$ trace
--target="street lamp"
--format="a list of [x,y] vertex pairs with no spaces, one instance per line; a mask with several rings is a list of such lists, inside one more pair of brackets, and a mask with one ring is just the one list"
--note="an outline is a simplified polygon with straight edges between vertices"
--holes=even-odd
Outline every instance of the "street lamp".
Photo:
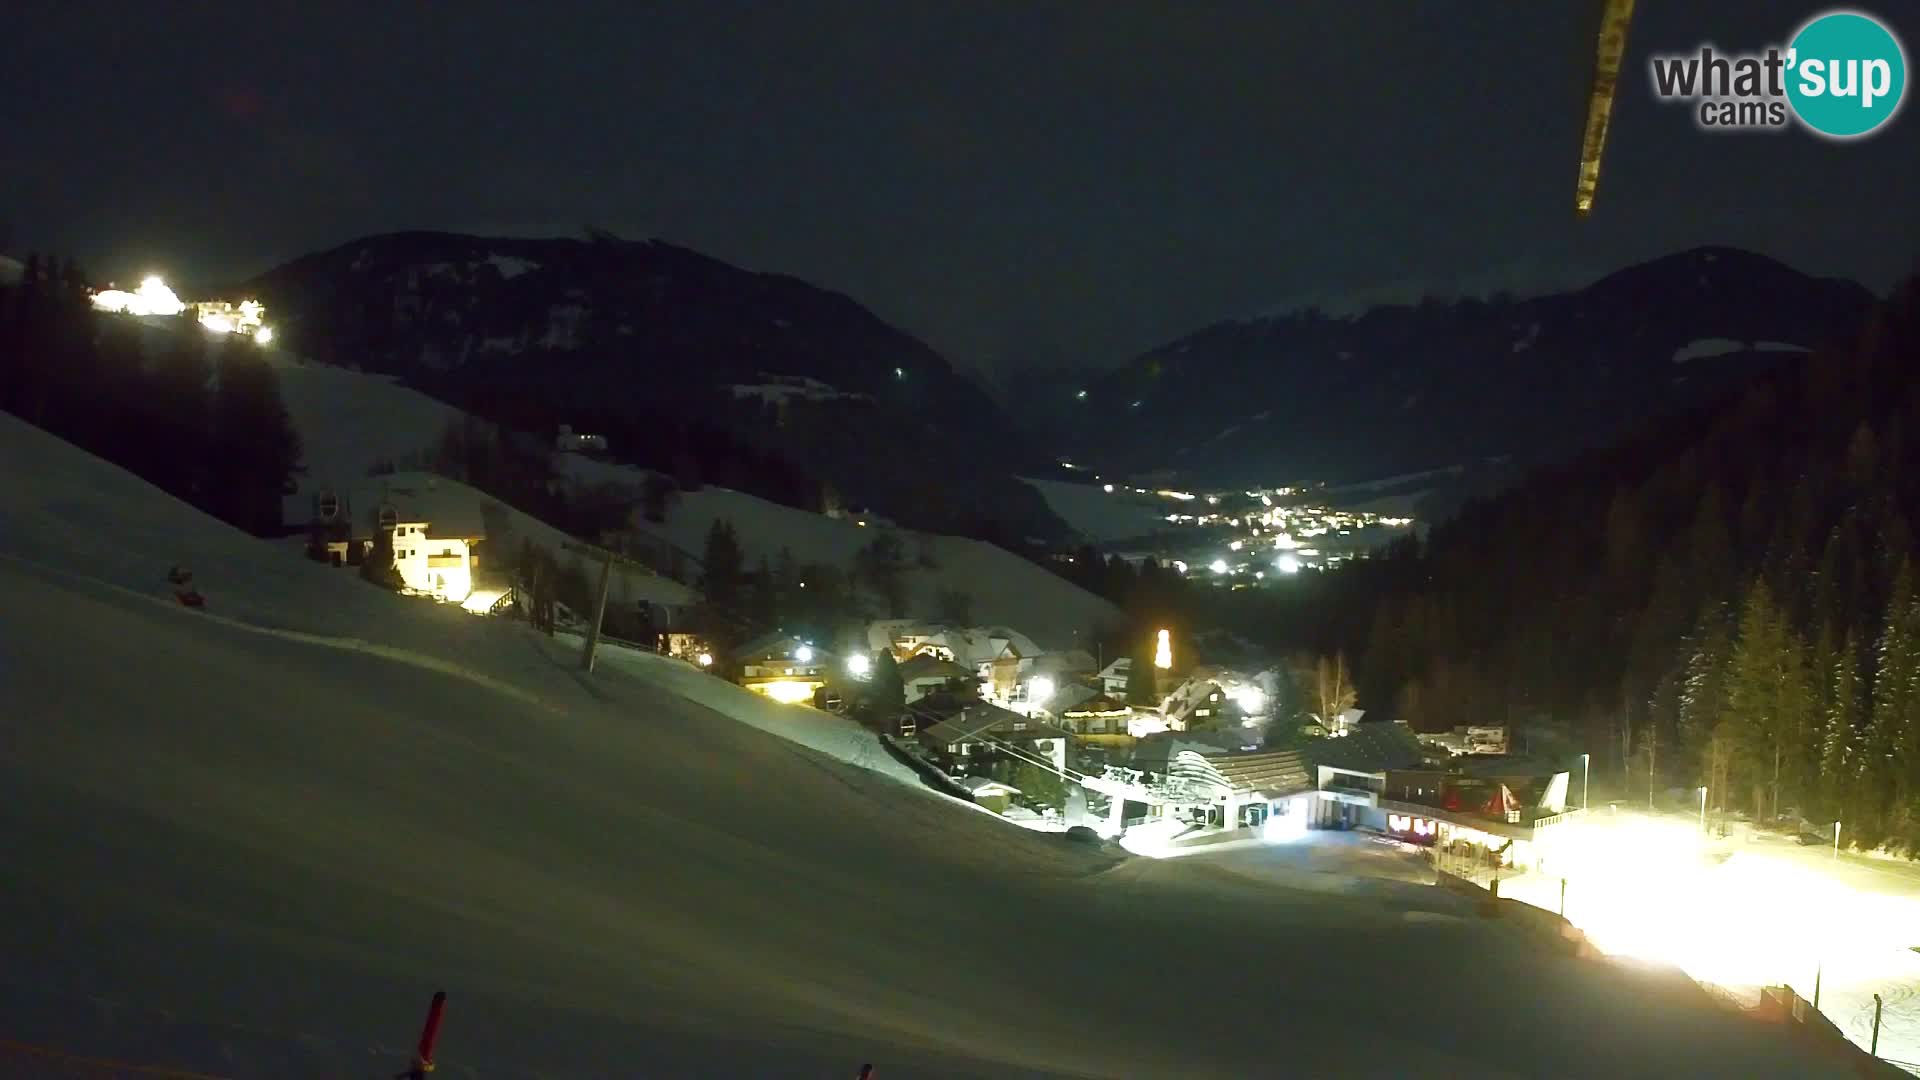
[[1706,827],[1705,816],[1708,790],[1707,786],[1703,786],[1698,789],[1700,796],[1700,825],[1704,834]]
[[1833,861],[1837,863],[1838,854],[1842,825],[1841,821],[1837,820],[1834,824]]
[[1589,797],[1590,787],[1590,753],[1584,753],[1581,755],[1583,762],[1583,799],[1582,810],[1588,810],[1590,805]]

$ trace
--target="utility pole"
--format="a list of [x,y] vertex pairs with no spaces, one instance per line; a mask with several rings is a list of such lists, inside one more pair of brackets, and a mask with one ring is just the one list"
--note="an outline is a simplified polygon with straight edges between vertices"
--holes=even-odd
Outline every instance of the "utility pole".
[[593,672],[598,643],[600,639],[606,604],[609,594],[613,567],[615,562],[651,571],[642,564],[619,555],[607,548],[577,543],[564,543],[562,548],[573,553],[601,559],[601,573],[596,595],[594,612],[585,638],[581,661],[582,671]]

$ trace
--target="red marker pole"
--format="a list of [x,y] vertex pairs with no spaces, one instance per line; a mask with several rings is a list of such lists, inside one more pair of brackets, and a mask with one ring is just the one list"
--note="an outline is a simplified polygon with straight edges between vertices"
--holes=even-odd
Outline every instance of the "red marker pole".
[[442,1020],[447,995],[443,990],[433,996],[412,1064],[408,1070],[398,1075],[395,1080],[422,1080],[434,1070],[433,1054]]

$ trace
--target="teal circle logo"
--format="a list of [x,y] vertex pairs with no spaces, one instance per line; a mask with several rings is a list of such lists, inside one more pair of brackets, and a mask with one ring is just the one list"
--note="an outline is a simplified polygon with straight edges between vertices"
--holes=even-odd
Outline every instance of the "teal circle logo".
[[1877,19],[1855,12],[1837,10],[1809,21],[1790,42],[1787,98],[1802,123],[1816,133],[1835,139],[1855,138],[1873,132],[1892,118],[1901,106],[1905,87],[1905,55],[1899,40]]

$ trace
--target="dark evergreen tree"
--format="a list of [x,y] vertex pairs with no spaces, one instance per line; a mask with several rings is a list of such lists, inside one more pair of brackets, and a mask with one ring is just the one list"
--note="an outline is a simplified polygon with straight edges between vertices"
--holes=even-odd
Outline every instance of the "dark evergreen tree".
[[249,338],[231,334],[222,349],[216,368],[216,387],[212,400],[210,450],[207,469],[210,505],[221,518],[256,535],[270,535],[282,525],[281,501],[294,475],[301,471],[302,444],[281,397],[278,377]]
[[1157,642],[1156,631],[1147,630],[1132,634],[1128,680],[1126,686],[1126,700],[1131,705],[1151,707],[1160,703],[1157,687],[1159,670],[1154,664]]
[[781,608],[779,582],[768,560],[764,556],[760,559],[753,577],[749,615],[755,629],[767,629],[780,625]]
[[388,529],[376,529],[371,546],[362,559],[359,572],[363,580],[389,590],[397,591],[404,587],[404,580],[397,566],[393,532]]
[[905,688],[897,665],[890,651],[884,649],[873,652],[870,679],[865,696],[870,706],[887,716],[896,715],[905,707]]
[[702,559],[703,567],[700,588],[707,604],[722,612],[733,614],[739,611],[740,600],[739,589],[743,573],[744,556],[731,521],[717,518],[711,525],[706,538]]

